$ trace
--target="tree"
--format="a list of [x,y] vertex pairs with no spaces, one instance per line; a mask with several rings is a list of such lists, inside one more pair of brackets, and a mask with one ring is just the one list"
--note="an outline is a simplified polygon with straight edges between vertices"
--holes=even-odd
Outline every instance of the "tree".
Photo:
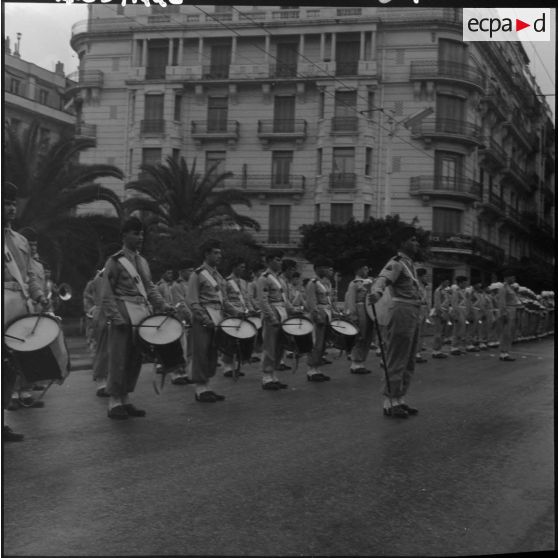
[[145,175],[140,180],[129,182],[125,188],[139,194],[123,202],[127,212],[132,213],[136,211],[145,212],[152,217],[151,222],[160,230],[182,229],[186,231],[191,230],[202,230],[227,224],[259,230],[259,224],[254,219],[236,212],[232,205],[243,205],[251,208],[251,203],[242,190],[236,189],[218,189],[228,177],[232,176],[231,172],[215,174],[215,165],[202,175],[196,171],[196,161],[195,158],[190,169],[182,156],[179,161],[167,156],[166,163],[149,164],[140,166]]
[[[39,139],[40,121],[34,120],[20,138],[12,127],[7,127],[4,151],[6,180],[14,183],[18,189],[18,214],[15,225],[17,229],[32,228],[37,232],[41,257],[52,266],[54,279],[70,282],[69,277],[73,277],[72,287],[78,289],[88,280],[107,253],[107,246],[113,246],[115,234],[117,239],[122,207],[118,196],[110,189],[98,184],[97,180],[106,177],[123,179],[123,171],[112,165],[79,163],[79,154],[95,146],[95,139],[63,137],[47,149]],[[110,217],[93,214],[77,214],[78,207],[83,211],[88,204],[104,200],[111,206],[117,216]]]

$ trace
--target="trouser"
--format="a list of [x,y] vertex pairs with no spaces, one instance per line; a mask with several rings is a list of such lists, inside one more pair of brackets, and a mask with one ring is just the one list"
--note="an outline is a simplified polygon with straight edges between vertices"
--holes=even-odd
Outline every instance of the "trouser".
[[442,351],[443,345],[443,337],[444,327],[446,324],[447,320],[440,316],[435,316],[431,318],[433,325],[433,342],[432,346],[433,352],[437,353]]
[[310,368],[317,368],[320,366],[325,351],[327,331],[329,324],[328,320],[325,323],[321,324],[314,322],[314,342],[312,350],[308,356],[307,363]]
[[106,380],[108,375],[109,361],[109,339],[108,341],[109,333],[109,327],[105,325],[99,330],[99,334],[96,339],[96,348],[92,363],[93,379],[96,381]]
[[500,353],[508,353],[511,348],[513,337],[512,337],[514,329],[515,323],[516,311],[515,307],[506,307],[507,317],[502,317],[502,327],[500,335]]
[[463,349],[465,346],[466,325],[465,308],[457,308],[455,311],[455,317],[453,321],[454,326],[452,340],[451,344],[452,348],[456,348]]
[[2,379],[2,408],[6,409],[10,401],[13,390],[14,391],[16,379],[18,376],[18,369],[16,361],[8,348],[4,346],[3,348],[2,369],[1,373]]
[[484,317],[479,309],[473,309],[470,323],[466,327],[467,334],[466,335],[467,344],[470,346],[472,345],[476,346],[480,343],[481,335],[480,331],[481,329],[481,323],[478,322]]
[[425,306],[421,306],[419,317],[419,324],[418,343],[417,352],[420,352],[423,345],[423,338],[426,327],[426,320],[428,316],[428,308]]
[[357,303],[357,311],[359,331],[350,355],[352,363],[364,363],[368,355],[374,332],[374,324],[367,314],[364,303]]
[[134,391],[138,379],[142,364],[143,359],[141,349],[133,327],[129,324],[121,325],[116,325],[112,324],[107,327],[107,339],[108,367],[106,391],[110,395],[117,398],[122,397]]
[[262,367],[262,373],[267,374],[273,374],[279,367],[283,352],[282,331],[279,323],[274,324],[268,319],[263,319],[262,336],[262,346],[263,350]]
[[212,325],[205,326],[198,319],[194,318],[191,331],[192,351],[192,382],[199,384],[206,384],[216,373],[218,360],[217,333],[216,327]]
[[[391,399],[404,397],[408,390],[415,366],[415,356],[418,344],[418,331],[420,307],[405,303],[395,302],[392,313],[387,325],[387,338],[386,343],[387,347],[386,364],[387,369],[383,379],[383,394]],[[385,375],[389,378],[389,386],[386,380]]]

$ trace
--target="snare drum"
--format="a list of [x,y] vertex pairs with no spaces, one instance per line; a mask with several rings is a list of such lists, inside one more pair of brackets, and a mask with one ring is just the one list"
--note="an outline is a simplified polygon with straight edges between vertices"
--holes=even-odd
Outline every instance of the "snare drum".
[[183,333],[183,326],[181,321],[171,315],[163,314],[153,314],[143,319],[137,326],[137,333],[140,344],[145,354],[150,360],[161,363],[166,370],[183,366],[185,362],[181,343],[180,339]]
[[314,328],[312,321],[305,317],[302,316],[298,317],[292,317],[288,318],[282,322],[281,327],[284,347],[298,355],[312,352],[313,344],[313,340],[312,335]]
[[220,351],[229,356],[237,356],[241,362],[245,362],[249,361],[252,354],[255,340],[257,333],[257,329],[252,321],[239,318],[230,317],[222,320],[219,324],[217,330],[217,345]]
[[337,318],[339,319],[334,319],[330,322],[327,335],[327,340],[331,346],[347,353],[351,351],[359,331],[358,327],[349,321]]
[[31,314],[17,318],[7,325],[4,334],[4,342],[6,346],[14,351],[15,357],[23,375],[28,382],[38,382],[48,380],[63,382],[69,371],[69,361],[68,354],[59,322],[53,315],[45,313]]
[[251,316],[247,318],[256,328],[257,330],[261,330],[263,322],[262,321],[261,317],[257,316]]

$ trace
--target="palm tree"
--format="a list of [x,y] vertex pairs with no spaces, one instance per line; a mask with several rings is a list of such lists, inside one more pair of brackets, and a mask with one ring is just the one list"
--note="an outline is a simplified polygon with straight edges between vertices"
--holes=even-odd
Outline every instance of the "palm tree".
[[[119,197],[111,190],[98,184],[96,180],[105,177],[123,179],[123,172],[113,165],[99,164],[83,164],[78,162],[79,154],[95,145],[95,139],[63,137],[46,150],[39,140],[40,121],[33,121],[20,138],[12,127],[7,127],[4,149],[6,179],[18,186],[18,217],[16,221],[16,228],[34,228],[39,237],[39,249],[43,258],[51,264],[56,277],[60,277],[63,268],[69,266],[89,268],[91,274],[104,251],[102,246],[108,230],[116,230],[110,219],[99,219],[99,215],[89,214],[76,215],[78,207],[102,200],[110,204],[119,219],[123,211]],[[75,245],[78,238],[82,249],[70,251]],[[87,256],[88,262],[80,262]],[[72,255],[71,260],[63,256]]]
[[237,204],[251,207],[251,203],[242,190],[236,189],[217,189],[232,173],[228,172],[219,174],[214,173],[216,165],[208,170],[202,175],[196,171],[196,161],[195,158],[190,169],[182,156],[179,161],[169,156],[166,160],[166,164],[150,164],[140,166],[145,176],[127,184],[125,188],[139,194],[124,201],[124,206],[129,214],[135,211],[147,212],[162,229],[173,230],[202,230],[227,224],[259,230],[258,222],[247,216],[237,213],[233,206]]

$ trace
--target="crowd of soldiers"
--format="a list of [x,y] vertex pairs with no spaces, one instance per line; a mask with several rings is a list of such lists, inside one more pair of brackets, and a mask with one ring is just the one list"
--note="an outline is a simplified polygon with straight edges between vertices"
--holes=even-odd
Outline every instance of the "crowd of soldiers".
[[[154,362],[162,384],[167,374],[174,385],[193,384],[195,401],[206,404],[224,401],[226,396],[216,392],[214,379],[220,367],[224,376],[238,381],[244,363],[260,363],[261,389],[280,392],[289,386],[280,378],[280,372],[299,366],[299,357],[306,356],[305,376],[309,382],[323,383],[332,380],[325,370],[329,348],[337,349],[348,358],[347,371],[358,376],[372,373],[365,364],[371,349],[381,356],[383,412],[388,417],[407,418],[419,412],[405,401],[415,364],[427,362],[425,340],[432,335],[431,358],[442,359],[499,346],[500,361],[515,361],[510,353],[512,342],[533,339],[554,333],[554,293],[550,291],[538,294],[517,285],[513,271],[503,270],[501,283],[487,285],[459,276],[442,280],[432,293],[425,270],[415,265],[419,245],[414,227],[404,227],[392,236],[399,252],[387,262],[376,278],[371,276],[367,260],[354,261],[354,275],[341,302],[334,284],[334,262],[321,256],[312,260],[314,275],[303,280],[294,259],[285,258],[282,250],[272,249],[265,253],[265,263],[250,271],[242,257],[231,261],[228,277],[219,272],[224,254],[218,241],[208,241],[202,248],[202,264],[197,266],[191,261],[182,261],[173,269],[166,270],[157,285],[153,282],[149,264],[140,253],[145,228],[139,218],[131,217],[122,224],[122,249],[110,257],[84,289],[84,305],[88,345],[94,354],[93,369],[97,396],[108,398],[107,416],[115,421],[147,415],[130,400],[144,362]],[[11,254],[24,254],[26,259],[15,257],[18,268],[5,264],[4,294],[11,288],[24,303],[32,298],[45,312],[49,303],[32,268],[28,241],[13,231],[9,234]],[[21,366],[17,350],[9,352],[13,370]],[[23,305],[9,315],[12,320],[32,310]],[[23,438],[4,426],[4,438],[15,441]],[[21,391],[9,385],[9,393]],[[449,354],[442,349],[449,342]]]

